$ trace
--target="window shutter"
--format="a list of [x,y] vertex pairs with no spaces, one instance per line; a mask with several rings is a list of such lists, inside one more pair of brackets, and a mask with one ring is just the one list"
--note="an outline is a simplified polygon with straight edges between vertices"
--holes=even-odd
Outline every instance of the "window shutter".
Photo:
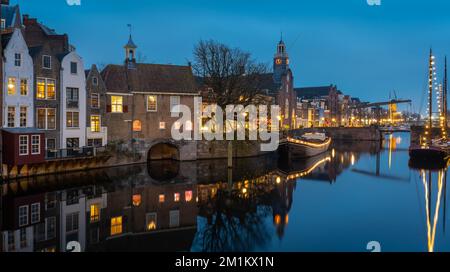
[[126,105],[123,106],[123,111],[124,113],[128,113],[128,106]]
[[111,113],[112,109],[111,110],[111,105],[107,105],[106,107],[106,111],[109,113]]

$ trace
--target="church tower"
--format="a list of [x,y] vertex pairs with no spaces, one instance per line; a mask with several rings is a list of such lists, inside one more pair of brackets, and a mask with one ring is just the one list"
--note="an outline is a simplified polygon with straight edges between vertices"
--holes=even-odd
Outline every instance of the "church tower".
[[289,57],[286,51],[286,46],[284,42],[282,36],[281,39],[277,46],[277,51],[274,57],[273,71],[274,73],[274,82],[277,84],[281,84],[282,76],[286,74],[288,72],[289,68]]
[[130,34],[128,42],[124,47],[125,51],[126,57],[125,63],[127,64],[129,68],[131,68],[135,67],[136,61],[136,51],[137,47],[133,41],[132,38],[131,34]]

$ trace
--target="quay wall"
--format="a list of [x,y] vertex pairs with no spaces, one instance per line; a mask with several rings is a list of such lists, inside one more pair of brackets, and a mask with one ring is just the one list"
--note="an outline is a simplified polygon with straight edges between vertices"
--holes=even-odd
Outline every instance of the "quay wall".
[[[3,165],[1,175],[3,179],[11,179],[52,174],[73,172],[86,170],[119,166],[144,163],[148,161],[148,155],[149,151],[154,145],[162,143],[168,143],[177,147],[179,151],[179,161],[190,161],[216,159],[223,159],[227,158],[228,153],[227,149],[228,141],[187,141],[176,142],[168,140],[154,140],[148,141],[137,142],[133,151],[128,144],[116,145],[103,152],[98,152],[96,157],[72,158],[51,160],[38,164],[19,166],[13,166]],[[382,141],[382,133],[376,128],[325,128],[303,129],[295,130],[290,132],[291,135],[300,135],[307,132],[320,131],[324,131],[330,135],[335,141]],[[234,158],[245,158],[256,157],[270,154],[270,152],[262,152],[260,148],[261,142],[255,141],[232,141]],[[421,134],[417,131],[413,130],[412,135]]]

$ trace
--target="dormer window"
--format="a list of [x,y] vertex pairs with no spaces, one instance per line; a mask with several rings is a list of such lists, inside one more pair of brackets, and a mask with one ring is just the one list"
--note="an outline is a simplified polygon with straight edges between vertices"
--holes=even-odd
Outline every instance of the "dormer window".
[[92,84],[95,86],[99,85],[98,84],[98,78],[97,77],[93,77],[92,80]]
[[51,69],[51,56],[45,55],[43,55],[42,58],[42,67],[45,69]]

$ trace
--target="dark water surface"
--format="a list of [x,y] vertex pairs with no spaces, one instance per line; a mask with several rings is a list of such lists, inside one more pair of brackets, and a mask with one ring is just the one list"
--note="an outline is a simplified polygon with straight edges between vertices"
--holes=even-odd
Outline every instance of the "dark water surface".
[[305,161],[287,162],[275,156],[236,160],[234,170],[228,170],[224,160],[178,163],[170,161],[68,174],[25,179],[4,184],[1,192],[0,251],[65,251],[69,242],[76,241],[82,251],[360,251],[367,251],[368,242],[374,241],[380,245],[382,251],[450,251],[450,230],[447,226],[447,203],[446,170],[431,172],[413,169],[408,166],[409,133],[388,135],[382,145],[368,142],[354,143],[336,143],[328,153]]

